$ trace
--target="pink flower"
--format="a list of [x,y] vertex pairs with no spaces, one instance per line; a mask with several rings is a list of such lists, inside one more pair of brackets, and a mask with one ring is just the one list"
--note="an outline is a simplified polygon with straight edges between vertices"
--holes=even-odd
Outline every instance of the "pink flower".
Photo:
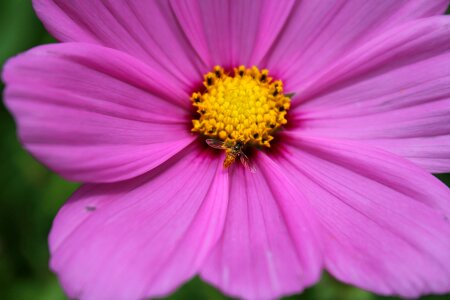
[[[228,295],[252,299],[274,298],[297,292],[317,282],[324,268],[339,280],[381,294],[409,297],[450,291],[450,190],[429,173],[450,172],[450,17],[441,15],[450,1],[347,0],[333,1],[90,1],[34,0],[34,6],[45,26],[63,43],[39,47],[10,60],[4,70],[6,104],[16,119],[21,142],[36,158],[67,179],[85,183],[61,209],[54,222],[50,236],[51,264],[69,297],[83,299],[139,299],[166,295],[197,274]],[[200,82],[217,64],[229,71],[241,65],[268,69],[272,78],[282,80],[284,92],[294,93],[285,125],[280,118],[270,151],[250,146],[245,150],[257,170],[253,174],[236,162],[227,170],[222,165],[225,153],[206,146],[204,132],[192,133],[193,107],[189,99],[194,92],[206,93]],[[217,116],[228,111],[219,104]],[[267,110],[281,116],[271,105]],[[235,111],[246,114],[240,105]]]

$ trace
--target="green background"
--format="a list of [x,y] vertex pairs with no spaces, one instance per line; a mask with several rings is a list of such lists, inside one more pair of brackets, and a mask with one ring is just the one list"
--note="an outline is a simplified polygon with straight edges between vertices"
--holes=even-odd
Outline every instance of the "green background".
[[[48,261],[47,236],[53,219],[58,209],[76,188],[76,184],[67,182],[49,171],[33,159],[18,143],[15,133],[15,126],[13,120],[2,104],[0,107],[0,299],[26,299],[43,300],[66,299],[55,277],[48,269]],[[36,17],[28,0],[0,0],[0,67],[7,58],[37,45],[54,42]],[[321,282],[300,295],[289,297],[289,299],[362,299],[394,299],[396,298],[381,297],[337,282],[325,274]],[[173,299],[227,299],[222,294],[198,279],[194,279],[168,298]],[[450,299],[450,295],[424,297],[424,299]],[[450,174],[438,176],[450,185]],[[0,84],[0,90],[4,87]]]

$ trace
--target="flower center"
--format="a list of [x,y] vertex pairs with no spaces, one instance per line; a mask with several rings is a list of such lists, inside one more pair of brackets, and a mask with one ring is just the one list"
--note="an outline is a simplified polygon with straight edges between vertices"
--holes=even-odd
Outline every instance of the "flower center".
[[244,148],[249,145],[270,147],[274,132],[287,122],[286,117],[287,111],[290,107],[290,98],[283,93],[283,86],[282,81],[271,78],[267,69],[260,70],[256,67],[248,68],[242,66],[235,68],[233,75],[225,73],[223,68],[216,66],[213,71],[206,74],[204,78],[205,92],[194,92],[191,99],[199,115],[198,119],[194,119],[192,131],[197,132],[209,138],[217,140],[230,149],[237,146]]

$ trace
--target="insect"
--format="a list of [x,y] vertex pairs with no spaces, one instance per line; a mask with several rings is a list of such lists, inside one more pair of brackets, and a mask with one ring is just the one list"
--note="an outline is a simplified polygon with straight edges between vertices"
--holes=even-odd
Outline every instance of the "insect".
[[94,206],[87,206],[85,207],[86,211],[87,211],[91,212],[96,210],[96,207]]
[[245,145],[242,141],[238,141],[235,145],[231,146],[227,145],[222,141],[214,139],[206,139],[206,143],[213,148],[217,149],[226,150],[226,156],[223,164],[225,169],[233,164],[237,158],[239,158],[244,167],[251,172],[254,173],[256,172],[256,168],[251,164],[247,156],[244,154],[243,149]]

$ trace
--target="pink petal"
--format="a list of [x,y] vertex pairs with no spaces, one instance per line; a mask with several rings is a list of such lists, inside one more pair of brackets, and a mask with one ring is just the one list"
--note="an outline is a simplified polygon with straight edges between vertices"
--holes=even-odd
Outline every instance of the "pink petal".
[[191,147],[185,151],[148,174],[125,182],[110,184],[84,185],[59,212],[54,222],[50,236],[51,260],[51,267],[58,275],[65,290],[69,297],[83,300],[120,299],[141,299],[166,295],[190,278],[195,275],[207,254],[220,236],[225,218],[228,195],[228,176],[223,170],[219,160],[203,150]]
[[3,76],[6,83],[5,102],[17,120],[20,139],[28,150],[50,168],[69,179],[84,182],[107,182],[127,179],[143,173],[159,165],[192,142],[195,137],[189,133],[189,112],[181,107],[179,101],[189,102],[188,96],[173,82],[132,57],[118,51],[92,45],[67,43],[36,48],[9,61],[5,67]]
[[[324,74],[315,86],[310,86],[303,95],[303,102],[293,111],[295,121],[299,126],[297,130],[307,135],[362,140],[370,144],[405,157],[431,172],[446,172],[450,170],[450,17],[435,17],[389,31],[373,40],[343,59]],[[321,91],[311,97],[313,91]]]
[[101,45],[120,50],[143,60],[159,73],[176,81],[187,91],[193,88],[197,82],[201,82],[203,74],[208,70],[197,55],[189,43],[172,11],[169,1],[144,1],[138,0],[122,1],[78,0],[74,1],[54,0],[33,0],[33,6],[46,27],[55,37],[62,41],[86,42]]
[[308,83],[337,60],[341,58],[380,33],[409,21],[444,13],[448,5],[448,0],[439,0],[433,1],[425,0],[409,1],[387,0],[380,1],[376,0],[369,0],[365,1],[355,0],[319,1],[315,0],[298,0],[281,33],[263,64],[267,66],[271,72],[284,79],[286,91],[300,93]]
[[296,187],[284,181],[283,171],[262,154],[254,161],[259,167],[255,174],[243,169],[240,165],[233,166],[234,170],[230,175],[230,197],[228,211],[223,235],[204,266],[201,273],[202,278],[218,287],[225,293],[236,297],[248,299],[272,299],[285,295],[299,292],[304,288],[316,282],[320,278],[321,264],[321,251],[317,243],[311,210],[298,191]]
[[193,1],[175,0],[170,2],[180,23],[191,43],[208,65],[212,66],[217,64],[228,67],[243,65],[251,66],[259,62],[273,43],[289,14],[295,1],[252,1],[248,0],[230,1],[213,0],[203,1]]
[[383,295],[398,295],[411,298],[430,293],[444,293],[450,291],[450,225],[449,221],[450,207],[450,190],[431,175],[405,160],[386,152],[352,142],[340,142],[323,139],[302,138],[286,134],[285,139],[291,145],[283,148],[276,161],[285,171],[287,176],[296,180],[322,224],[323,233],[325,264],[327,269],[340,280]]

